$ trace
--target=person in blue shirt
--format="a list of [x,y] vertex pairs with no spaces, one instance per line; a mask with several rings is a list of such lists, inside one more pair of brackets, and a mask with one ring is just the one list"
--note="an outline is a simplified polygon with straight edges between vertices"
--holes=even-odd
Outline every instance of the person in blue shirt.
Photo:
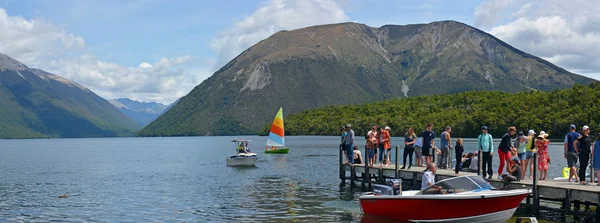
[[348,160],[352,166],[354,163],[353,154],[354,140],[355,134],[350,124],[346,124],[345,126],[346,130],[346,134],[344,138],[344,142],[346,143],[346,149]]
[[574,143],[578,138],[580,135],[580,133],[576,132],[576,126],[572,123],[569,128],[570,128],[570,132],[566,134],[564,142],[564,156],[567,161],[567,166],[570,168],[568,181],[571,182],[572,177],[574,176],[576,180],[578,179],[576,167],[578,161],[578,157],[576,148],[574,147]]
[[425,164],[432,163],[432,158],[435,152],[434,150],[433,152],[434,143],[435,133],[433,130],[432,132],[433,124],[429,122],[426,128],[420,135],[422,139],[422,154],[425,158]]
[[347,132],[346,133],[346,129],[343,125],[340,129],[341,133],[341,141],[340,146],[339,146],[341,151],[343,151],[344,155],[344,157],[346,157],[346,162],[343,163],[346,164],[349,162],[348,158],[347,160],[348,156],[346,149],[346,144],[345,140]]
[[482,132],[478,137],[477,143],[479,152],[482,152],[482,158],[481,163],[482,161],[481,169],[483,178],[485,178],[487,173],[489,175],[488,179],[492,179],[493,174],[492,165],[492,158],[494,151],[493,140],[491,134],[488,133],[488,127],[486,126],[482,126],[481,130]]

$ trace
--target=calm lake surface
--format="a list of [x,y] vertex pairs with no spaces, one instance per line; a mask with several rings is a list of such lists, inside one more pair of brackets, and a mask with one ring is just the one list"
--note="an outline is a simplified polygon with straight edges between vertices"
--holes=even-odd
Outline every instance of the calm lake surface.
[[[132,222],[165,221],[237,222],[244,221],[278,222],[285,221],[330,221],[343,222],[374,221],[363,218],[358,200],[360,187],[341,186],[338,177],[338,151],[339,137],[299,136],[286,138],[286,143],[291,149],[288,155],[267,155],[263,153],[266,137],[246,136],[238,137],[125,138],[6,140],[0,140],[0,221],[128,221]],[[256,168],[238,168],[225,166],[225,158],[235,152],[231,139],[251,139],[250,148],[260,156]],[[548,178],[560,177],[560,171],[566,162],[562,157],[562,143],[550,145],[550,153],[553,161]],[[475,151],[475,143],[467,139],[465,145],[467,151]],[[519,210],[516,215],[529,216],[528,210]],[[402,143],[401,138],[392,138],[394,146]],[[497,168],[498,159],[494,156],[494,167]],[[65,199],[57,198],[67,194]],[[365,145],[360,139],[359,145]]]

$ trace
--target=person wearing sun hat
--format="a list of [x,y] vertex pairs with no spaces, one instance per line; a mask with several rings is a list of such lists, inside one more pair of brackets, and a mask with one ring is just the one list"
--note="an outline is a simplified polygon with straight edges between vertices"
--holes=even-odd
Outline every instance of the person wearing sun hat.
[[537,152],[538,156],[538,168],[540,172],[539,180],[544,180],[546,179],[550,161],[550,158],[548,154],[548,150],[549,140],[545,139],[549,136],[544,131],[540,131],[540,133],[536,141],[536,146],[538,150]]
[[580,133],[576,132],[576,127],[573,123],[569,126],[570,132],[565,135],[564,144],[564,157],[567,161],[567,165],[570,169],[570,171],[568,181],[570,182],[572,177],[574,176],[576,181],[578,177],[577,174],[576,165],[578,161],[578,157],[576,148],[574,147],[574,143],[580,135]]
[[386,157],[387,157],[386,161],[387,165],[390,165],[391,149],[391,133],[390,135],[391,128],[388,126],[387,125],[384,129],[387,133],[387,137],[388,137],[387,141],[384,141],[385,146],[384,146],[386,150]]
[[586,124],[582,129],[582,133],[574,143],[574,145],[573,145],[576,149],[579,148],[579,160],[580,164],[579,175],[579,184],[582,185],[587,185],[588,183],[586,182],[585,175],[586,170],[588,166],[590,155],[591,150],[590,150],[593,140],[591,136],[589,135],[590,131],[589,127]]
[[524,179],[525,173],[529,168],[529,178],[530,180],[533,172],[534,165],[533,164],[533,154],[535,150],[535,142],[536,138],[535,136],[536,132],[533,130],[529,130],[528,133],[526,145],[526,155],[524,169],[522,169],[522,177],[520,178]]

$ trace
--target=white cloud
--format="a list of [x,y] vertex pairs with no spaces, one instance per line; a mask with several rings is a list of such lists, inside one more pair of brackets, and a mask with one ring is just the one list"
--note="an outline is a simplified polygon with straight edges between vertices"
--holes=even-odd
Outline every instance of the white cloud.
[[[488,24],[494,26],[488,31],[493,35],[514,46],[530,54],[541,57],[553,63],[570,71],[598,79],[600,78],[597,74],[600,73],[600,8],[597,1],[572,1],[548,0],[535,2],[515,1],[503,7],[514,9],[514,11],[496,11],[497,15],[510,15],[512,20],[499,24],[495,20]],[[488,7],[492,1],[482,4],[478,9]],[[481,22],[493,20],[480,18]]]
[[304,0],[300,1],[288,0],[272,0],[265,3],[250,15],[237,22],[231,27],[225,30],[210,41],[211,48],[215,50],[217,54],[217,59],[215,65],[217,69],[254,44],[281,30],[290,30],[308,26],[332,23],[337,23],[349,21],[349,19],[341,8],[332,0]]
[[[208,68],[212,65],[191,56],[184,56],[172,58],[162,58],[152,64],[143,62],[136,67],[130,67],[108,62],[102,61],[95,56],[87,52],[85,43],[82,37],[74,35],[48,22],[33,19],[28,20],[21,17],[8,15],[4,9],[0,7],[0,52],[16,59],[30,67],[40,68],[78,83],[90,89],[99,95],[108,99],[120,97],[126,97],[136,100],[170,103],[186,94],[203,80],[209,76]],[[205,65],[205,69],[190,69],[195,65]]]
[[475,25],[482,27],[488,27],[496,23],[498,19],[500,13],[516,1],[514,0],[489,0],[475,8],[474,14],[475,18]]
[[152,66],[152,65],[146,62],[141,63],[138,67],[141,68],[151,68]]

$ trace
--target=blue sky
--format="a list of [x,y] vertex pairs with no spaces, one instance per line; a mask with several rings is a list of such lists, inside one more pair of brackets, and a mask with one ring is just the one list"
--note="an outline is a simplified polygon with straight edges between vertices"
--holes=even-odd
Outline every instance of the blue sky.
[[[293,29],[311,25],[351,21],[378,27],[385,24],[404,24],[425,23],[442,20],[456,20],[476,27],[493,34],[518,48],[551,61],[571,71],[596,78],[600,77],[600,62],[596,53],[586,52],[593,48],[600,53],[600,26],[597,5],[586,1],[566,3],[552,0],[546,1],[499,0],[485,1],[448,1],[334,0],[189,1],[180,0],[174,1],[133,0],[126,1],[104,0],[0,0],[0,23],[8,34],[0,35],[0,51],[23,62],[29,66],[42,68],[82,84],[105,98],[128,97],[138,100],[153,101],[168,103],[186,94],[221,66],[243,50],[260,40],[281,29]],[[11,40],[16,36],[28,37]]]

